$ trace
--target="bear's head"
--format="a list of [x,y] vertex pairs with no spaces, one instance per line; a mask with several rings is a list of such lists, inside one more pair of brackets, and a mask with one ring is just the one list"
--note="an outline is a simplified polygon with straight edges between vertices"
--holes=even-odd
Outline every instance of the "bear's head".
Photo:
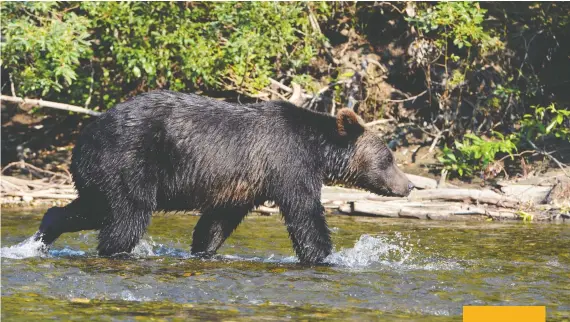
[[337,131],[340,136],[348,138],[350,142],[354,145],[353,150],[354,152],[350,160],[348,167],[355,186],[365,189],[377,194],[399,196],[406,196],[410,193],[414,186],[408,178],[397,166],[392,152],[378,135],[366,129],[362,119],[350,109],[345,108],[340,110],[337,115]]

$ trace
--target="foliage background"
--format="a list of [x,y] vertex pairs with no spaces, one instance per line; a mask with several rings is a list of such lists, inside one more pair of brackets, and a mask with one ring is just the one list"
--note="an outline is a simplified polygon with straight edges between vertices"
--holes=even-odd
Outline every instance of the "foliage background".
[[260,99],[275,99],[278,88],[272,87],[270,77],[288,86],[298,83],[309,96],[329,85],[330,99],[321,101],[319,109],[330,112],[336,106],[346,105],[349,100],[345,85],[357,72],[363,75],[356,109],[368,121],[381,118],[393,118],[401,125],[389,133],[393,145],[405,145],[412,135],[424,143],[433,140],[444,149],[440,159],[443,165],[460,175],[474,173],[458,169],[480,170],[500,157],[527,149],[545,152],[552,146],[562,149],[569,140],[570,62],[570,4],[565,2],[443,2],[439,3],[333,2],[1,2],[2,94],[41,99],[105,110],[138,93],[159,88],[190,92],[244,102]]

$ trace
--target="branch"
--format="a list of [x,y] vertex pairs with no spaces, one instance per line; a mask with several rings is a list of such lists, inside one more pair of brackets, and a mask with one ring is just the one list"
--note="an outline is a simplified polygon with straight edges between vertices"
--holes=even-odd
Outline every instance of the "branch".
[[392,102],[397,103],[401,102],[412,101],[422,96],[427,93],[427,90],[425,90],[419,94],[415,96],[410,97],[405,99],[397,100],[384,100],[384,102]]
[[[91,101],[94,87],[94,74],[95,72],[93,66],[93,60],[90,61],[91,71],[91,80],[88,98],[86,99],[85,103],[84,108],[88,109],[88,107]],[[17,95],[12,95],[15,96]]]
[[441,138],[444,132],[442,131],[440,131],[435,138],[434,138],[432,143],[428,151],[430,153],[432,153],[435,148],[435,147]]
[[270,83],[277,86],[283,90],[287,92],[292,93],[293,91],[293,89],[272,78],[269,78]]
[[[270,88],[264,88],[263,90],[276,95],[277,96],[282,100],[284,101],[288,101],[288,99],[284,96],[276,91]],[[262,97],[257,97],[260,98]]]
[[548,153],[545,151],[538,148],[535,143],[534,143],[528,139],[525,140],[538,152],[538,153],[547,157],[551,160],[555,162],[563,172],[566,176],[570,177],[570,175],[566,171],[564,167],[565,167],[565,165],[555,158],[549,153]]
[[319,98],[322,94],[326,92],[332,88],[337,85],[345,84],[350,82],[350,80],[345,79],[341,80],[332,82],[326,86],[323,87],[314,95],[309,103],[309,106],[312,106]]
[[[269,78],[270,83],[278,87],[286,92],[290,93],[294,93],[294,89],[286,85],[285,85],[278,81],[272,78]],[[302,97],[306,99],[310,99],[314,96],[309,94],[303,93],[301,93]]]
[[525,154],[534,153],[534,155],[538,154],[542,154],[536,151],[532,150],[528,150],[520,153],[514,154],[509,154],[494,162],[496,162],[497,163],[502,161],[509,157],[519,157],[525,155]]
[[10,73],[9,76],[11,92],[13,96],[16,96],[15,86],[14,83],[12,73]]
[[22,104],[29,104],[42,107],[48,107],[58,109],[65,110],[78,113],[82,113],[94,116],[99,116],[101,113],[92,110],[77,106],[61,103],[47,101],[34,99],[23,98],[5,95],[1,95],[0,98],[1,101],[5,101]]
[[[323,37],[322,41],[323,49],[327,57],[334,65],[338,66],[341,62],[339,60],[335,58],[331,51],[332,47],[328,41]],[[314,31],[317,35],[322,35],[322,32],[316,18],[311,11],[309,14],[309,21]]]
[[59,177],[69,182],[72,182],[72,178],[70,173],[66,170],[64,169],[65,173],[67,174],[63,174],[50,171],[39,168],[31,164],[27,163],[23,161],[16,161],[18,162],[14,162],[10,163],[3,168],[1,170],[0,174],[4,174],[4,173],[7,169],[12,167],[18,165],[22,168],[28,168],[40,173],[45,173],[50,175],[53,177]]
[[304,103],[305,99],[302,94],[302,89],[300,85],[293,82],[291,84],[293,88],[293,92],[288,101],[298,106],[300,106]]

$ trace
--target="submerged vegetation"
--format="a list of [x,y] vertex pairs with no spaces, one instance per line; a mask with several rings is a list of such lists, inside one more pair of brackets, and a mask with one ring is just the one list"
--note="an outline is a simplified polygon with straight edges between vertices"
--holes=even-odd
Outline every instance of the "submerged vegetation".
[[136,94],[158,88],[192,92],[244,102],[260,99],[285,99],[292,94],[300,104],[305,103],[321,111],[333,112],[343,105],[353,106],[366,121],[385,118],[398,125],[382,129],[396,145],[415,143],[439,146],[441,165],[452,173],[466,177],[474,176],[494,162],[510,159],[506,172],[521,172],[519,163],[543,159],[559,167],[568,162],[570,151],[570,123],[569,106],[570,64],[568,60],[570,29],[570,4],[563,2],[534,3],[452,2],[429,3],[271,2],[2,2],[2,94],[66,103],[102,111]]

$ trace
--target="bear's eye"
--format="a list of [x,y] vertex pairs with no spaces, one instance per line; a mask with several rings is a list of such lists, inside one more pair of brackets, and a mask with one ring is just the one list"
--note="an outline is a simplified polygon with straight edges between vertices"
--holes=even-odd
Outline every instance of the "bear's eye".
[[393,155],[390,153],[389,153],[385,160],[386,160],[387,164],[389,165],[393,163],[394,161]]

